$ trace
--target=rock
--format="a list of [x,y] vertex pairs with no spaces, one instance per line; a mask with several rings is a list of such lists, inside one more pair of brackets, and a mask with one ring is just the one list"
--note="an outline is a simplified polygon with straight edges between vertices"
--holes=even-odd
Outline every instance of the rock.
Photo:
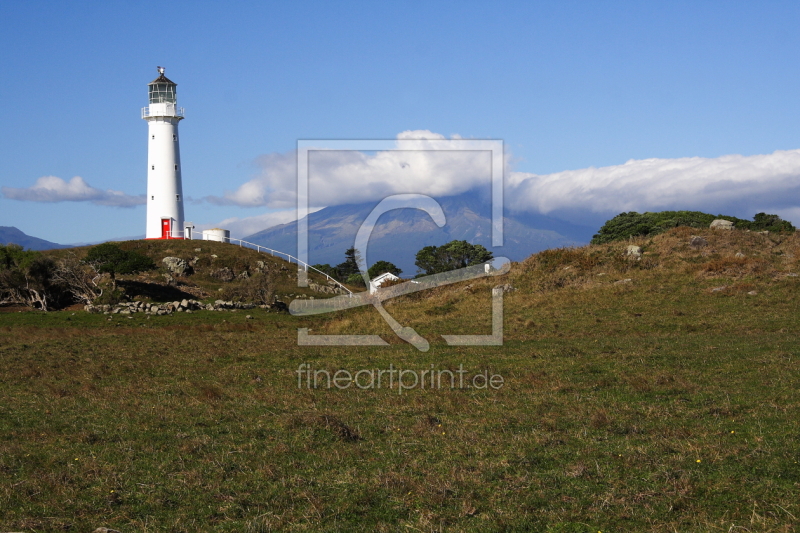
[[721,287],[716,287],[711,289],[711,293],[720,292],[725,290],[729,287],[725,286],[719,286]]
[[228,282],[232,281],[235,277],[234,273],[231,269],[227,267],[223,267],[211,273],[211,276],[220,280],[224,282]]
[[753,296],[757,295],[758,293],[757,291],[753,290],[754,291],[750,291],[746,294]]
[[99,527],[92,532],[95,533],[121,533],[120,531],[103,527]]
[[719,229],[730,230],[734,229],[734,225],[731,221],[720,219],[715,219],[710,225],[710,229]]
[[200,248],[195,248],[194,251],[196,252],[200,252],[203,250]]
[[694,248],[701,248],[708,245],[708,243],[706,239],[700,236],[692,236],[689,241],[689,245]]
[[641,258],[642,254],[642,247],[635,245],[630,245],[626,247],[625,256],[630,257],[637,259],[637,260]]
[[250,315],[246,315],[246,317],[245,318],[249,320],[249,319],[253,319],[254,318]]
[[632,281],[632,279],[628,278],[620,280],[614,282],[614,284],[623,284],[628,283]]
[[162,261],[167,269],[172,273],[176,275],[182,275],[190,273],[190,268],[188,264],[185,260],[175,257],[166,257],[162,259]]
[[735,254],[735,258],[744,258],[746,257],[745,254],[741,253],[742,252],[738,252]]
[[281,301],[277,300],[273,303],[271,310],[272,309],[273,309],[280,312],[288,312],[289,310],[287,304]]
[[496,289],[500,289],[504,292],[512,292],[517,290],[516,288],[509,284],[502,284],[504,285],[499,285],[493,288]]
[[179,304],[180,307],[185,308],[183,309],[189,308],[189,304],[190,305],[188,300],[184,299]]

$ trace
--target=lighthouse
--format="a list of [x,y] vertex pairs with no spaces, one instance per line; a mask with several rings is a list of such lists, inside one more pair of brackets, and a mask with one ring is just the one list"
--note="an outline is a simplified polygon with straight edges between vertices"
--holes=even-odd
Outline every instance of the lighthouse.
[[184,117],[183,108],[177,107],[176,84],[164,76],[165,68],[158,66],[159,77],[148,84],[149,94],[149,106],[142,108],[142,118],[148,122],[148,157],[146,239],[184,238],[184,217],[178,125]]

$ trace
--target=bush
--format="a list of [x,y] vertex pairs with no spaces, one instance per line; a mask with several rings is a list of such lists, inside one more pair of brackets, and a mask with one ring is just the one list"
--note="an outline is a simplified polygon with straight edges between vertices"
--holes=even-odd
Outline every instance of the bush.
[[777,215],[772,215],[761,213],[756,214],[753,221],[746,220],[724,215],[713,215],[696,211],[664,211],[660,212],[646,212],[641,214],[636,212],[622,213],[607,221],[593,237],[590,243],[600,244],[627,239],[631,237],[657,235],[675,227],[684,226],[698,228],[708,228],[713,220],[718,219],[728,220],[734,223],[736,229],[748,229],[754,231],[769,231],[784,232],[795,231],[794,227],[790,222],[784,221]]
[[112,290],[116,290],[116,274],[132,274],[149,270],[154,270],[156,266],[152,259],[136,251],[129,251],[123,250],[113,243],[104,243],[90,249],[84,261],[99,273],[109,273],[112,283]]
[[415,264],[419,268],[419,273],[427,275],[450,271],[487,262],[493,259],[493,253],[480,244],[473,245],[466,241],[455,240],[440,246],[426,246],[417,252]]

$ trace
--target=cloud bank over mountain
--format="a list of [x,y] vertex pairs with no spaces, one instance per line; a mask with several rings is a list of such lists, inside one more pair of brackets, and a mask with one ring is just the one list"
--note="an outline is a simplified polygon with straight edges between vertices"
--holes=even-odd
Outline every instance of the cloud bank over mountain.
[[[787,150],[764,155],[726,155],[714,158],[690,157],[674,159],[655,159],[631,160],[623,164],[597,168],[593,167],[542,175],[517,171],[509,164],[511,154],[505,154],[505,204],[511,212],[542,214],[594,224],[620,212],[689,209],[749,216],[759,211],[777,212],[785,217],[800,214],[800,150]],[[419,193],[437,197],[456,195],[490,183],[490,152],[458,150],[458,134],[449,138],[425,129],[399,133],[398,140],[418,139],[417,150],[367,152],[347,151],[320,151],[311,153],[309,167],[311,205],[322,207],[377,201],[391,194]],[[256,177],[220,197],[205,198],[213,204],[292,209],[296,204],[296,152],[262,155],[257,161],[260,171]],[[426,150],[426,139],[453,141],[453,151]]]
[[[309,151],[309,172],[310,204],[318,207],[361,203],[381,199],[394,194],[415,193],[438,197],[459,194],[489,183],[491,174],[491,153],[487,151],[465,151],[459,145],[460,136],[446,137],[426,130],[405,131],[397,136],[397,140],[418,141],[403,146],[404,150],[388,150],[369,153],[351,150],[329,150]],[[235,205],[249,207],[292,208],[296,207],[297,169],[297,154],[293,151],[282,154],[269,154],[260,157],[255,161],[260,170],[257,176],[233,191],[228,191],[221,197],[213,196],[205,199],[216,205]],[[425,140],[452,141],[444,144],[437,142],[435,149]]]
[[120,191],[98,189],[89,185],[82,177],[76,176],[68,181],[55,176],[45,176],[38,179],[33,186],[26,188],[20,188],[2,187],[2,193],[5,198],[24,201],[53,203],[51,202],[89,202],[96,205],[131,208],[146,203],[145,195],[132,196]]

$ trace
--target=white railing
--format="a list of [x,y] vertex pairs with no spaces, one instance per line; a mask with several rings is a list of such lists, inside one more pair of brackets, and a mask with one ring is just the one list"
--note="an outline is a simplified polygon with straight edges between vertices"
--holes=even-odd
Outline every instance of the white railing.
[[254,249],[258,252],[270,253],[273,256],[277,255],[286,257],[286,260],[291,263],[293,262],[300,266],[302,266],[307,273],[310,269],[325,276],[328,281],[332,281],[339,287],[347,292],[350,297],[354,295],[349,289],[326,273],[302,261],[298,258],[289,254],[266,247],[238,239],[229,238],[231,239],[226,239],[232,244],[239,243],[239,247],[247,247]]
[[[327,281],[331,281],[339,287],[347,292],[349,297],[353,297],[353,292],[341,283],[326,273],[312,266],[296,257],[286,253],[253,243],[239,239],[229,238],[225,237],[222,241],[211,239],[207,239],[212,242],[223,242],[235,245],[237,242],[240,247],[247,247],[255,250],[260,253],[270,253],[273,257],[277,255],[285,257],[288,262],[297,264],[299,266],[303,267],[305,272],[311,270],[325,276]],[[185,239],[183,231],[170,231],[170,238],[177,239]]]
[[175,104],[156,104],[156,107],[151,114],[150,106],[141,108],[141,118],[144,119],[153,116],[184,117],[184,108],[175,106]]

